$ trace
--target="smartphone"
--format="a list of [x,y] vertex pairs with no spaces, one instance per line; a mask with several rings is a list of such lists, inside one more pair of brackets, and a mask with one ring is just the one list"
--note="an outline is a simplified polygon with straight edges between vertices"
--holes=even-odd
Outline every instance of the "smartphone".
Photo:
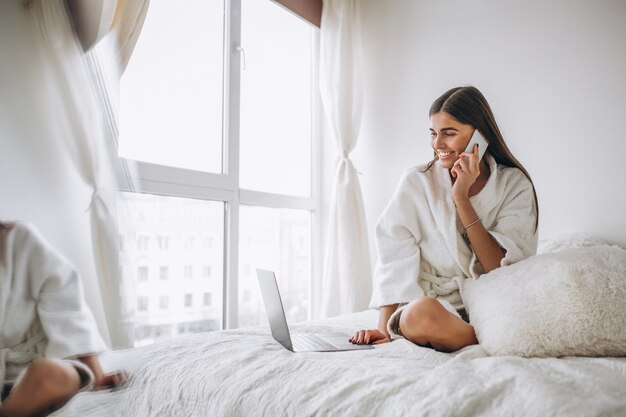
[[488,142],[486,140],[478,130],[479,129],[475,129],[473,134],[464,152],[473,153],[475,143],[478,144],[479,162],[483,157],[486,151],[488,146]]

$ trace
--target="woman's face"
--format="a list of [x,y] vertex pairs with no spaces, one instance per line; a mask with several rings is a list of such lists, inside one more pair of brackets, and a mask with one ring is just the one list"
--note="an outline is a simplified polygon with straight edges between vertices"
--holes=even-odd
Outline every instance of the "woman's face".
[[471,125],[461,123],[449,114],[444,112],[439,112],[431,115],[431,125],[430,130],[432,147],[437,152],[439,165],[444,168],[451,169],[454,163],[464,151],[473,133],[474,129]]

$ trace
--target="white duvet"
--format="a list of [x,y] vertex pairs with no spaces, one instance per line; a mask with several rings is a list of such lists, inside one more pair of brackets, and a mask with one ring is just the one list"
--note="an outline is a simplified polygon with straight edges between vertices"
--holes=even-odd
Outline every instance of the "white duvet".
[[[626,416],[626,358],[568,358],[528,359],[513,357],[489,357],[477,344],[448,355],[401,340],[377,346],[375,350],[328,353],[291,353],[275,342],[265,327],[200,334],[170,340],[145,347],[108,353],[101,358],[106,369],[125,369],[133,375],[125,388],[110,392],[87,392],[79,394],[54,416],[343,416],[585,416]],[[366,311],[323,321],[292,325],[295,332],[353,331],[360,328],[376,326],[377,311]]]

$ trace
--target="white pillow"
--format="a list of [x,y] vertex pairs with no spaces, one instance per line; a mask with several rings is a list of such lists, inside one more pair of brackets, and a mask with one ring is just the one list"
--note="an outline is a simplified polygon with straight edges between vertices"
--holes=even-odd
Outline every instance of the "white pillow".
[[593,236],[577,233],[571,234],[564,234],[552,236],[548,238],[543,238],[539,239],[537,253],[540,254],[578,248],[605,245],[605,242]]
[[467,280],[463,288],[463,296],[468,313],[480,344],[490,355],[512,355],[528,357],[573,356],[626,356],[626,250],[616,246],[603,245],[561,251],[534,256],[510,266],[498,268],[476,280]]

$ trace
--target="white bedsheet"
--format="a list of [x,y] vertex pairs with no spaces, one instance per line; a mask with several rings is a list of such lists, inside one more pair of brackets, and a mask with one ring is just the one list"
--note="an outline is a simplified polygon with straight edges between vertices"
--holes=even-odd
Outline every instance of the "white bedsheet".
[[[149,346],[105,354],[102,359],[105,369],[125,369],[133,375],[126,387],[115,392],[82,392],[56,413],[55,417],[80,416],[315,416],[568,416],[626,416],[626,358],[566,358],[526,359],[514,357],[490,357],[478,346],[471,346],[451,354],[441,353],[400,340],[378,346],[373,350],[329,353],[291,353],[275,342],[266,327],[259,327],[201,334],[174,339]],[[378,312],[366,311],[324,321],[296,324],[291,331],[309,332],[344,331],[348,333],[363,327],[375,328]]]

